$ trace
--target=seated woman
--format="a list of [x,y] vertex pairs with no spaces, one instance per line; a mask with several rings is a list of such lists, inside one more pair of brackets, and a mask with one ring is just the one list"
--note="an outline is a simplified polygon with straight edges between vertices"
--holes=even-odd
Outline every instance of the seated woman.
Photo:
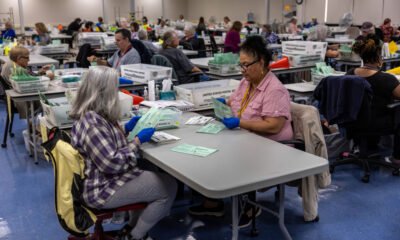
[[42,45],[47,45],[51,43],[51,39],[47,29],[44,23],[40,22],[35,24],[35,30],[36,28],[37,35],[33,37],[33,40],[35,44]]
[[196,82],[199,80],[198,76],[191,76],[191,74],[196,73],[201,73],[202,71],[191,63],[187,56],[179,49],[177,49],[178,43],[179,45],[179,40],[177,34],[173,31],[167,31],[163,36],[163,41],[162,48],[158,54],[165,56],[171,63],[177,75],[180,84],[187,83]]
[[[385,128],[392,125],[395,129],[392,158],[391,161],[400,166],[400,126],[394,126],[393,112],[387,108],[388,104],[393,103],[394,99],[400,99],[400,82],[392,75],[381,71],[381,69],[383,62],[381,55],[381,42],[378,36],[371,34],[355,42],[353,46],[353,51],[361,56],[362,61],[363,59],[364,66],[349,70],[347,74],[360,76],[365,78],[371,85],[373,91],[371,115],[373,116],[370,122],[374,129]],[[370,139],[369,144],[371,147],[376,147],[380,139]]]
[[154,132],[154,128],[147,128],[140,131],[132,142],[128,142],[126,136],[133,129],[139,118],[134,116],[123,128],[118,123],[120,112],[118,93],[118,72],[114,69],[100,66],[89,70],[83,79],[70,113],[71,118],[75,120],[71,133],[72,144],[84,158],[85,166],[84,190],[81,196],[88,206],[99,209],[110,209],[134,203],[147,202],[147,206],[139,215],[137,220],[132,217],[129,222],[123,229],[126,234],[121,239],[146,239],[147,233],[159,220],[168,215],[176,193],[176,183],[174,179],[165,174],[142,170],[137,166],[138,162],[137,155],[139,145],[149,141]]
[[[16,46],[10,50],[9,55],[10,61],[6,62],[2,67],[1,75],[5,81],[9,88],[12,88],[10,77],[13,72],[13,68],[19,67],[25,70],[27,74],[35,76],[40,75],[45,75],[51,79],[54,79],[54,74],[50,72],[46,72],[50,69],[51,65],[46,65],[41,68],[37,73],[32,72],[28,67],[29,59],[29,50],[26,48],[20,46]],[[26,107],[25,103],[14,103],[18,111],[20,118],[26,118]]]
[[[223,123],[227,128],[232,129],[239,127],[276,141],[291,140],[293,137],[293,131],[291,125],[290,100],[289,93],[276,76],[270,70],[268,66],[271,60],[271,54],[267,49],[265,40],[260,36],[251,36],[241,45],[240,56],[240,65],[243,77],[238,87],[228,100],[222,99],[218,99],[222,102],[227,104],[231,109],[234,117],[223,119]],[[222,201],[209,200],[198,206],[194,206],[189,209],[189,213],[193,215],[205,215],[222,216],[224,207]],[[251,224],[251,213],[250,209],[245,209],[246,214],[243,214],[239,222],[239,227],[245,227]],[[255,193],[250,193],[249,198],[255,202]]]
[[240,37],[240,33],[243,27],[243,25],[241,22],[237,21],[235,21],[232,26],[230,30],[228,32],[225,39],[224,46],[224,52],[229,52],[238,53],[240,49],[240,44],[241,42]]

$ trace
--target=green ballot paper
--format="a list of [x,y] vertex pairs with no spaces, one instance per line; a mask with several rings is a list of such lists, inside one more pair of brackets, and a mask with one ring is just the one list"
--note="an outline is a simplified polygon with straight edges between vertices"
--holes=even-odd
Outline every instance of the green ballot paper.
[[152,108],[144,114],[139,120],[135,127],[130,133],[128,136],[128,140],[130,141],[134,141],[133,140],[138,133],[142,130],[146,128],[155,128],[159,122],[161,118],[162,115],[160,109],[154,108]]
[[233,117],[232,111],[231,110],[229,106],[221,102],[214,98],[212,99],[215,116],[220,119],[226,118]]
[[215,134],[219,133],[219,132],[225,128],[225,126],[221,124],[215,123],[210,123],[206,125],[197,130],[196,132],[200,133]]
[[181,144],[171,149],[172,151],[182,153],[198,156],[203,157],[205,157],[219,150],[215,149],[209,148],[204,147],[187,144]]

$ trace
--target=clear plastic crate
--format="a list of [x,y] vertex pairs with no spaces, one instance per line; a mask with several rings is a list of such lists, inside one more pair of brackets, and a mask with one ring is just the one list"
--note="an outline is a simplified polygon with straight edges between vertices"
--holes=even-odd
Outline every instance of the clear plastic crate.
[[54,45],[40,46],[38,48],[38,53],[41,54],[52,54],[63,53],[67,53],[69,49],[69,48],[68,44],[62,44],[58,45]]
[[326,75],[315,73],[312,72],[311,74],[311,78],[314,85],[318,85],[321,80],[326,77],[331,76],[341,76],[345,74],[345,72],[336,71],[328,75]]
[[168,67],[159,66],[146,64],[129,64],[127,65],[122,65],[121,68],[121,76],[130,80],[137,81],[137,82],[146,83],[151,80],[170,79],[172,76],[172,68]]
[[11,77],[11,83],[14,90],[20,93],[30,93],[40,91],[47,91],[47,90],[49,86],[50,79],[47,77],[42,76],[39,80],[29,81],[14,81]]
[[238,65],[236,64],[218,64],[208,63],[209,71],[210,73],[221,74],[225,74],[238,73],[240,70]]
[[174,91],[175,89],[177,95],[177,99],[180,99],[188,101],[194,104],[196,109],[212,109],[213,105],[212,98],[216,98],[220,97],[229,98],[231,94],[235,91],[238,86],[240,81],[232,79],[225,79],[221,80],[202,82],[185,84],[174,86]]

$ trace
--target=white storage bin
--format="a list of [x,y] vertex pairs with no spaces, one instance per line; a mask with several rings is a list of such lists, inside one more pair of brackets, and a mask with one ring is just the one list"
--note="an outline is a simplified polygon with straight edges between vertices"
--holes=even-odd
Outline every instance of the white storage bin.
[[106,36],[108,37],[102,37],[102,49],[107,50],[116,50],[118,49],[116,44],[115,41],[115,37],[110,37]]
[[196,109],[210,109],[213,107],[212,98],[216,98],[221,97],[228,98],[235,90],[239,86],[240,81],[232,79],[226,79],[222,80],[204,82],[185,84],[177,86],[174,86],[174,91],[175,89],[177,95],[177,99],[182,99],[190,102],[194,104]]
[[49,99],[49,103],[50,102],[57,106],[51,106],[41,101],[41,103],[44,115],[49,123],[55,126],[61,127],[64,126],[69,125],[73,123],[73,120],[69,117],[69,113],[71,109],[71,106],[68,101],[66,97],[61,97],[63,98],[59,98]]
[[14,90],[20,93],[30,93],[34,92],[43,91],[41,92],[47,91],[49,85],[50,79],[47,77],[41,76],[39,80],[29,81],[14,81],[11,77],[11,83]]
[[127,65],[122,65],[121,68],[121,76],[131,80],[143,83],[146,83],[151,80],[168,79],[172,77],[172,68],[160,66],[151,65],[147,64],[131,64]]
[[86,32],[82,33],[79,33],[77,39],[78,45],[79,47],[87,43],[90,44],[91,44],[92,47],[101,47],[102,43],[102,38],[104,38],[108,37],[106,33],[92,32]]
[[345,74],[345,72],[336,71],[328,75],[319,74],[311,72],[311,78],[314,85],[318,85],[321,80],[326,77],[331,76],[341,76]]
[[282,43],[282,52],[285,56],[286,54],[293,55],[320,55],[323,60],[325,57],[327,47],[327,43],[325,42],[302,41],[285,41],[283,42]]
[[37,52],[40,54],[52,54],[63,53],[67,53],[69,49],[69,45],[68,44],[64,44],[54,45],[50,44],[52,45],[40,46],[38,46]]
[[238,73],[240,70],[238,65],[236,64],[216,64],[208,63],[209,71],[210,73],[223,74]]
[[310,66],[314,66],[316,62],[317,63],[325,60],[319,55],[291,55],[285,54],[285,56],[287,56],[289,60],[290,66],[295,67]]

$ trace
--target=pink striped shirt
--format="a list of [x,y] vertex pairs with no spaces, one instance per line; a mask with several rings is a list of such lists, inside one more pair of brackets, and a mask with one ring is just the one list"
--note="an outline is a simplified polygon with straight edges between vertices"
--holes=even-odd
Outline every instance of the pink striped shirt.
[[[285,117],[286,121],[284,126],[278,134],[264,134],[263,136],[276,141],[287,140],[291,140],[293,137],[293,133],[291,125],[290,100],[289,93],[276,76],[270,71],[269,71],[263,80],[257,87],[255,93],[247,107],[242,114],[241,119],[244,120],[262,120],[263,117]],[[249,85],[249,83],[244,77],[235,91],[230,97],[230,104],[233,114],[238,118],[238,112],[240,108],[242,100]]]

